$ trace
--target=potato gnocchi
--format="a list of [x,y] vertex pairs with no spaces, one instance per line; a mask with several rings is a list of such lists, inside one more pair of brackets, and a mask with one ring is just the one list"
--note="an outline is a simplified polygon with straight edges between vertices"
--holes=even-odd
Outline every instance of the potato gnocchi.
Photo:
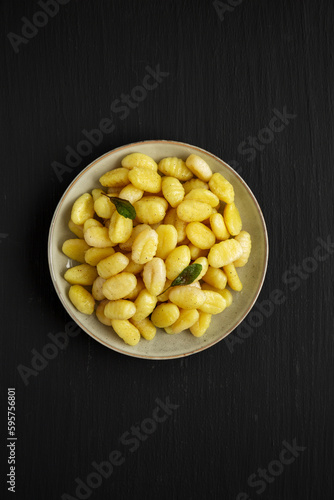
[[[76,237],[63,241],[62,252],[78,264],[66,270],[63,278],[69,282],[69,299],[82,314],[95,314],[99,321],[110,328],[128,345],[135,346],[142,338],[149,341],[155,337],[157,328],[164,329],[167,334],[174,335],[186,330],[195,337],[202,337],[209,329],[212,315],[221,313],[232,304],[233,296],[231,291],[240,292],[243,286],[236,269],[245,265],[249,258],[252,246],[250,233],[242,229],[242,222],[232,184],[219,173],[214,173],[204,159],[194,153],[185,159],[173,157],[164,158],[157,162],[150,157],[140,153],[131,153],[123,158],[120,166],[99,177],[102,187],[83,194],[74,202],[68,227]],[[188,267],[198,269],[197,275],[187,281],[175,283]]]

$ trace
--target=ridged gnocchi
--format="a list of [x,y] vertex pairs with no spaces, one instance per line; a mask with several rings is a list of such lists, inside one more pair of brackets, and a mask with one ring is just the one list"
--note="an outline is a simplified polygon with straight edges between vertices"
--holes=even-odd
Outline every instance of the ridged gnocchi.
[[165,176],[162,180],[162,192],[165,198],[172,207],[174,208],[180,204],[183,199],[185,195],[185,191],[183,186],[181,182],[175,177]]
[[149,156],[144,154],[138,153],[133,153],[124,157],[121,162],[122,167],[124,167],[130,170],[136,167],[142,168],[146,168],[150,169],[154,171],[157,171],[158,167],[157,163]]
[[219,173],[214,173],[209,181],[209,187],[212,192],[222,201],[226,203],[233,203],[234,199],[234,189],[231,183],[226,179]]
[[183,160],[175,157],[168,157],[161,160],[158,165],[158,168],[160,172],[167,176],[175,177],[177,179],[181,181],[185,181],[190,180],[193,176],[192,172],[188,168]]

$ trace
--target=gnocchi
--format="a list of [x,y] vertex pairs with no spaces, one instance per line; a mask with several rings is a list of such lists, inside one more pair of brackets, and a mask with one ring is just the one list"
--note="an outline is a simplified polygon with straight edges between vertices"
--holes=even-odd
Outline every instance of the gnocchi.
[[177,244],[178,234],[176,229],[173,225],[169,224],[162,224],[155,230],[158,235],[158,245],[156,253],[156,256],[162,259],[166,259],[170,252],[176,248]]
[[151,294],[156,296],[162,293],[165,285],[166,277],[166,267],[163,259],[158,257],[154,257],[151,261],[147,262],[144,267],[142,276],[146,288]]
[[181,272],[185,268],[190,264],[191,258],[189,247],[186,245],[182,245],[177,247],[171,252],[169,254],[165,261],[166,267],[166,275],[169,280],[174,280]]
[[139,331],[143,338],[147,340],[151,340],[155,337],[156,333],[156,328],[155,326],[149,318],[145,318],[139,321],[137,321],[132,318],[131,317],[131,322]]
[[95,301],[93,297],[83,286],[79,285],[72,285],[69,290],[69,297],[74,306],[81,312],[85,314],[90,315],[94,312]]
[[124,270],[128,266],[129,262],[129,258],[120,252],[117,252],[112,255],[103,259],[97,264],[96,268],[98,273],[101,278],[107,279],[119,273]]
[[94,217],[94,202],[92,197],[89,193],[85,193],[78,198],[75,202],[72,208],[71,215],[71,219],[74,224],[78,225],[82,225],[88,219]]
[[151,169],[135,167],[129,172],[128,177],[133,186],[140,190],[142,190],[151,193],[158,193],[161,189],[161,178],[159,174]]
[[112,300],[117,300],[125,297],[135,288],[137,283],[137,279],[135,275],[131,273],[126,272],[122,272],[107,279],[104,283],[102,289],[104,294],[107,299]]
[[112,319],[124,320],[133,317],[136,311],[136,307],[134,303],[128,300],[120,299],[118,300],[110,301],[105,305],[104,310],[104,314],[107,318]]
[[62,251],[65,255],[71,259],[81,263],[85,263],[85,252],[90,248],[84,239],[76,238],[78,239],[70,239],[65,241],[62,247]]
[[198,308],[203,305],[206,299],[205,293],[200,289],[190,285],[185,286],[181,286],[175,287],[170,291],[169,296],[169,300],[174,304],[181,308],[186,309],[194,309]]
[[140,339],[140,332],[129,320],[125,320],[113,319],[111,321],[111,325],[114,330],[119,337],[124,340],[124,342],[132,346],[136,345]]
[[177,178],[173,177],[165,176],[162,180],[162,192],[165,198],[172,207],[174,208],[181,203],[185,195],[185,191],[183,186],[181,182]]
[[[74,202],[68,227],[75,236],[63,242],[62,251],[67,257],[80,264],[66,270],[64,277],[69,284],[69,297],[74,307],[84,314],[91,315],[95,312],[97,319],[130,346],[134,346],[143,338],[145,342],[154,339],[159,328],[172,335],[188,330],[193,337],[203,337],[210,327],[212,316],[221,313],[232,304],[233,296],[231,291],[240,292],[243,286],[236,269],[247,264],[252,248],[251,235],[242,228],[242,220],[236,204],[233,186],[222,174],[212,171],[210,165],[197,155],[192,154],[186,158],[166,157],[157,162],[147,155],[134,152],[124,157],[119,167],[109,171],[100,177],[101,186],[83,194]],[[189,269],[196,269],[196,274],[190,277],[186,274]]]
[[211,248],[214,244],[216,240],[214,233],[210,230],[207,226],[200,222],[190,222],[186,228],[186,232],[187,236],[192,244],[198,248],[203,250]]
[[209,327],[211,322],[212,315],[201,311],[199,314],[199,317],[197,321],[190,327],[190,332],[196,337],[202,337]]
[[197,155],[193,154],[192,154],[187,158],[186,163],[186,165],[193,173],[199,179],[202,181],[209,181],[212,176],[213,172],[209,166],[202,158]]
[[136,167],[143,168],[147,168],[156,171],[158,170],[158,166],[156,162],[149,156],[144,154],[138,153],[133,153],[124,157],[121,162],[122,167],[124,167],[130,170]]

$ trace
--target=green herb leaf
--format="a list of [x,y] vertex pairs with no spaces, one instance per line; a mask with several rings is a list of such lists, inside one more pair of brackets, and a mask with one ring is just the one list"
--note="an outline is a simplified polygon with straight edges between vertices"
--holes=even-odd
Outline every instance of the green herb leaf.
[[171,284],[170,286],[175,286],[186,285],[190,284],[198,277],[202,270],[202,266],[201,264],[193,263],[185,268],[174,280]]
[[122,199],[109,195],[105,193],[101,193],[103,194],[109,198],[111,202],[115,205],[117,212],[124,217],[127,218],[134,220],[136,217],[136,213],[135,209],[131,203],[127,200]]
[[185,268],[173,281],[168,288],[165,289],[160,295],[166,292],[170,287],[187,285],[193,283],[195,279],[199,276],[202,270],[202,266],[201,264],[193,263]]

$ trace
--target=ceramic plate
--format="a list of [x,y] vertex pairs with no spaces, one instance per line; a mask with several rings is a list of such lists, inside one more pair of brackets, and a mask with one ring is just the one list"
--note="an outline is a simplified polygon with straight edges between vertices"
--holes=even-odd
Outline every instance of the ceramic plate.
[[[107,347],[120,353],[135,357],[153,359],[168,359],[182,357],[197,353],[212,346],[223,339],[239,325],[250,311],[258,296],[264,281],[268,258],[268,240],[265,222],[260,208],[251,190],[239,175],[223,161],[214,155],[198,147],[179,142],[160,140],[151,140],[130,144],[110,151],[91,163],[74,179],[63,195],[55,211],[51,224],[48,243],[48,256],[51,275],[57,294],[68,313],[79,326],[93,338]],[[192,153],[199,155],[208,163],[213,172],[219,172],[234,185],[236,203],[242,219],[244,229],[250,233],[252,238],[252,251],[247,265],[237,270],[243,285],[243,291],[233,293],[233,304],[222,313],[213,316],[210,327],[203,337],[196,338],[188,330],[174,335],[169,335],[163,330],[158,329],[155,338],[149,342],[142,338],[136,346],[128,346],[114,332],[111,328],[100,323],[95,315],[87,316],[77,311],[68,298],[69,284],[62,278],[66,270],[77,263],[67,258],[61,251],[63,242],[67,239],[75,237],[68,227],[72,205],[81,194],[100,186],[99,179],[106,171],[119,167],[123,157],[135,151],[152,156],[157,163],[164,157],[176,156],[185,160]]]

